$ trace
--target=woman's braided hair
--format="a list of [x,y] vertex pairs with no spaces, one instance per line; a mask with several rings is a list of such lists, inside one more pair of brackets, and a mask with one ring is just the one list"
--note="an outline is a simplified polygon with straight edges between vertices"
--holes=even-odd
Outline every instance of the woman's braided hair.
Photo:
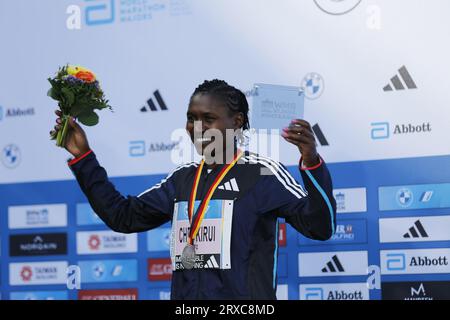
[[222,102],[229,108],[230,112],[235,113],[241,112],[244,117],[244,123],[241,130],[247,130],[250,128],[248,114],[249,110],[249,106],[246,97],[244,93],[238,89],[230,85],[226,82],[222,80],[214,79],[212,80],[206,80],[196,88],[194,92],[191,97],[191,101],[195,95],[200,94],[205,94],[210,95],[215,98]]

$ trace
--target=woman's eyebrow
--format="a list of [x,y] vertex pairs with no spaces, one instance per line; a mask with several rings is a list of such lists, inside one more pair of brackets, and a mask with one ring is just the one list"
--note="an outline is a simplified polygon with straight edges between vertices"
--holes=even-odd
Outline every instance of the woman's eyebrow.
[[203,113],[203,116],[217,116],[217,114],[209,112],[205,112],[207,113]]
[[188,111],[187,114],[187,116],[198,116],[209,117],[207,116],[212,117],[216,117],[217,115],[216,113],[210,112],[198,112],[194,113],[190,111]]

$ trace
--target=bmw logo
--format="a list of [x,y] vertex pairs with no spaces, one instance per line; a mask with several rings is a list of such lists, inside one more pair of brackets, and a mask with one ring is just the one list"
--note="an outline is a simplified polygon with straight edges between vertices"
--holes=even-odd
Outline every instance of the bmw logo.
[[20,164],[21,160],[21,153],[19,147],[13,144],[10,144],[3,148],[1,156],[1,160],[4,166],[11,169],[15,168]]
[[410,189],[405,188],[401,188],[397,193],[397,200],[398,204],[402,207],[410,207],[413,201],[413,194]]
[[316,73],[313,72],[308,74],[303,78],[301,85],[304,91],[305,95],[305,97],[311,100],[315,100],[321,96],[324,90],[324,81],[322,76]]
[[105,267],[102,263],[98,263],[93,266],[92,271],[94,278],[99,279],[101,279],[105,273]]
[[315,4],[324,12],[331,15],[343,15],[348,13],[355,9],[361,2],[363,0],[314,0]]

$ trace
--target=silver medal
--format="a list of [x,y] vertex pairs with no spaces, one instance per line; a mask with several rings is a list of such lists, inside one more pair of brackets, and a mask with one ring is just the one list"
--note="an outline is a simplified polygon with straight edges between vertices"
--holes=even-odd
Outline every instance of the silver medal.
[[195,263],[196,254],[195,253],[195,249],[194,245],[188,244],[187,244],[183,250],[181,257],[181,261],[185,269],[191,269],[194,267]]

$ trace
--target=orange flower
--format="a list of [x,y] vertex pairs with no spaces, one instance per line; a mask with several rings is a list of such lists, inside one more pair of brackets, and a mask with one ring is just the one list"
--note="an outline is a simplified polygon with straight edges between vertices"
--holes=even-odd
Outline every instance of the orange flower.
[[95,80],[95,76],[92,72],[88,71],[80,71],[75,74],[75,77],[85,82],[90,83],[94,82],[96,79]]

